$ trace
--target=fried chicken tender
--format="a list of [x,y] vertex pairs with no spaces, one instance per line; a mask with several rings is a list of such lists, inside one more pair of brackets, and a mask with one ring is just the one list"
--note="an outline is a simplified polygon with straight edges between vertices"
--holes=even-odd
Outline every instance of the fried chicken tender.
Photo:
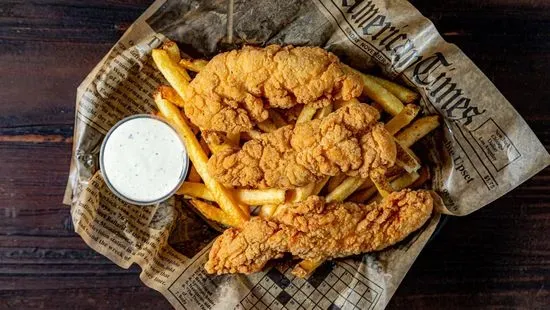
[[360,95],[362,91],[361,79],[356,74],[345,72],[337,56],[317,47],[299,47],[272,45],[265,48],[247,47],[217,55],[200,71],[190,84],[190,90],[185,97],[185,113],[193,123],[202,129],[232,133],[250,131],[254,125],[267,119],[269,107],[288,109],[298,104],[313,105],[317,107],[325,106],[337,99],[349,100]]
[[205,266],[206,272],[219,274],[228,273],[250,273],[260,271],[270,259],[280,258],[288,252],[301,259],[329,259],[381,250],[400,241],[421,227],[430,217],[433,207],[433,199],[429,191],[413,191],[409,189],[392,193],[382,201],[364,205],[352,203],[326,203],[322,197],[312,196],[302,202],[280,206],[281,211],[268,220],[256,217],[246,223],[240,228],[230,228],[216,239],[209,254],[209,259]]
[[380,116],[377,110],[365,104],[355,103],[345,106],[322,119],[318,119],[292,126],[286,126],[269,133],[262,134],[260,138],[246,142],[242,148],[229,148],[212,156],[208,164],[209,171],[214,178],[226,186],[256,188],[273,188],[290,189],[318,181],[325,176],[332,176],[342,173],[350,176],[366,178],[375,173],[382,173],[395,163],[397,150],[393,137],[387,132],[382,123],[377,122]]

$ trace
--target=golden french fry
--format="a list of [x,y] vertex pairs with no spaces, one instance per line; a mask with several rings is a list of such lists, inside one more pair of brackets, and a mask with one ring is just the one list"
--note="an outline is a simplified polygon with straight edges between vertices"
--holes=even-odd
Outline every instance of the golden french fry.
[[428,167],[424,166],[418,171],[419,177],[409,186],[412,188],[417,188],[421,186],[431,178],[431,176],[430,171]]
[[403,168],[408,172],[412,172],[418,170],[420,167],[420,161],[417,157],[409,148],[405,147],[396,141],[397,152],[396,161],[396,165]]
[[318,110],[314,116],[314,119],[321,119],[325,117],[330,114],[333,110],[333,104],[330,104]]
[[384,112],[384,109],[379,103],[375,102],[374,102],[370,105],[374,108],[380,113]]
[[418,172],[411,172],[413,173],[408,173],[401,176],[397,178],[391,182],[391,187],[392,187],[394,191],[399,191],[407,187],[408,187],[416,181],[419,177],[419,176]]
[[378,191],[376,187],[371,184],[371,186],[360,191],[356,192],[352,195],[351,194],[350,198],[347,200],[358,203],[362,203],[366,201],[376,194]]
[[[236,199],[243,204],[250,205],[279,204],[285,203],[285,190],[279,189],[236,189],[234,192]],[[214,201],[214,197],[205,184],[201,183],[184,182],[175,195],[185,195],[210,201]]]
[[403,168],[398,165],[395,165],[386,170],[385,175],[388,179],[392,179],[396,177],[401,175],[406,172]]
[[394,95],[389,91],[369,76],[347,66],[346,68],[357,74],[362,78],[363,84],[363,95],[367,96],[377,103],[381,105],[386,112],[393,116],[397,115],[404,107],[403,103]]
[[[287,200],[289,203],[293,203],[302,201],[306,199],[313,194],[313,193],[316,188],[316,183],[310,183],[310,184],[300,187],[297,188],[291,191],[289,196]],[[272,214],[273,215],[283,210],[280,206],[274,205],[276,206],[270,207],[274,209],[274,210]]]
[[409,104],[404,107],[402,111],[387,122],[385,125],[386,130],[392,135],[394,135],[403,128],[407,126],[417,115],[420,110],[420,106]]
[[423,117],[417,120],[400,132],[396,137],[402,146],[406,147],[410,147],[419,140],[425,136],[440,125],[439,116],[435,115],[433,116],[429,116]]
[[182,59],[179,61],[179,65],[188,70],[195,72],[200,72],[208,63],[208,61],[200,59],[193,60],[187,59]]
[[165,50],[159,49],[153,49],[152,53],[152,57],[157,67],[169,83],[177,92],[184,100],[189,92],[189,84],[190,78],[186,71],[170,58],[169,54]]
[[201,183],[189,182],[184,182],[177,191],[175,195],[185,195],[210,201],[214,201],[214,197],[208,189],[205,184]]
[[300,187],[297,188],[292,191],[291,194],[289,198],[289,202],[299,202],[304,200],[311,196],[316,187],[316,183],[310,183],[310,184]]
[[252,206],[273,204],[274,205],[281,204],[285,202],[286,191],[281,189],[269,188],[271,189],[257,189],[259,190],[240,189],[235,191],[236,196],[239,201],[248,205],[252,205]]
[[273,121],[277,128],[283,127],[288,125],[288,124],[281,114],[276,111],[272,109],[268,111],[270,112],[269,113],[270,117]]
[[196,169],[194,166],[195,165],[191,165],[188,175],[186,180],[190,182],[201,182],[201,178]]
[[265,205],[261,206],[259,214],[262,218],[270,218],[275,212],[278,206],[276,205]]
[[238,226],[238,222],[236,223],[233,218],[227,215],[223,210],[203,201],[193,199],[190,201],[193,206],[205,217],[210,220],[220,223],[227,226]]
[[367,179],[359,188],[358,190],[362,190],[373,187],[374,185],[371,179]]
[[309,105],[306,105],[302,110],[299,115],[296,121],[296,124],[303,123],[311,120],[315,114],[317,110],[317,108],[315,108]]
[[266,132],[266,133],[275,131],[277,128],[277,127],[272,120],[268,118],[264,121],[257,124],[258,128],[264,132]]
[[343,201],[365,183],[369,179],[364,179],[353,177],[347,177],[343,182],[326,196],[326,201],[328,202],[339,201]]
[[249,214],[245,213],[238,203],[236,199],[229,190],[219,183],[209,175],[207,167],[208,158],[201,146],[199,142],[186,122],[177,107],[161,97],[160,93],[156,93],[154,97],[156,105],[161,113],[165,118],[176,130],[184,142],[190,159],[209,190],[218,204],[228,216],[232,217],[234,223],[241,223],[249,219]]
[[295,276],[300,278],[304,278],[308,276],[313,273],[313,271],[319,267],[326,260],[322,259],[314,259],[312,260],[303,260],[294,267],[291,273]]
[[327,190],[329,193],[335,190],[347,177],[345,174],[341,173],[335,176],[331,177],[329,181],[327,186]]
[[392,186],[385,177],[384,175],[380,176],[372,177],[371,180],[377,190],[382,197],[387,197],[390,193],[394,191]]
[[233,146],[239,146],[240,144],[240,133],[228,133],[227,136],[227,142]]
[[180,95],[177,93],[175,89],[169,86],[165,85],[162,85],[158,87],[158,91],[159,91],[163,99],[167,100],[176,105],[183,108],[184,106],[184,102]]
[[382,78],[370,75],[366,75],[372,79],[385,88],[394,95],[400,100],[404,103],[408,104],[413,102],[419,98],[419,94],[405,87],[398,84]]
[[313,190],[312,195],[318,195],[328,182],[330,178],[331,177],[327,176],[320,181],[316,183],[315,182],[315,186]]
[[181,56],[179,48],[175,42],[173,41],[167,41],[160,47],[167,52],[169,56],[172,60],[173,61],[177,63],[180,60]]
[[[167,100],[176,105],[182,108],[184,107],[184,102],[180,95],[178,94],[174,88],[166,85],[162,85],[158,87],[158,91],[161,95],[163,99]],[[197,126],[190,122],[186,115],[183,114],[184,119],[185,119],[195,135],[201,130],[197,127]]]
[[[419,174],[417,172],[413,172],[411,173],[407,173],[397,178],[391,182],[391,187],[392,187],[394,191],[399,191],[411,185],[419,178]],[[380,193],[379,194],[375,196],[375,197],[368,201],[368,203],[375,201],[381,201],[383,197]]]

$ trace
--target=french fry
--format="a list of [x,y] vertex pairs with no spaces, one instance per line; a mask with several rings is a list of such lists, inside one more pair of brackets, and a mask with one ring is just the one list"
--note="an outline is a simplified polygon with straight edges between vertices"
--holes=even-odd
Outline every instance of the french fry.
[[429,168],[424,166],[418,171],[419,177],[409,186],[412,188],[417,188],[421,186],[431,178],[431,174]]
[[398,84],[382,78],[370,75],[366,75],[372,79],[385,88],[394,95],[400,100],[404,103],[409,104],[413,102],[419,98],[419,94],[405,87]]
[[317,110],[317,108],[315,108],[310,105],[305,105],[299,115],[296,121],[296,124],[303,123],[311,120],[315,114]]
[[371,186],[367,188],[357,192],[350,196],[348,200],[354,202],[358,203],[362,203],[366,201],[375,195],[378,191],[378,189],[374,186],[373,186],[371,182]]
[[186,71],[176,63],[172,61],[167,51],[160,49],[152,49],[152,57],[157,67],[169,83],[177,92],[184,100],[189,92],[189,84],[190,78]]
[[343,201],[359,188],[364,183],[368,180],[354,177],[347,177],[343,182],[326,196],[326,201],[328,202],[339,201]]
[[184,182],[176,192],[176,195],[185,195],[210,201],[214,201],[214,197],[208,189],[205,184],[201,183],[189,182]]
[[[285,190],[279,189],[238,189],[233,191],[237,200],[243,204],[250,205],[279,204],[285,203]],[[214,197],[204,183],[184,182],[175,195],[185,195],[210,201],[214,201]]]
[[252,206],[273,204],[274,205],[281,204],[285,202],[285,197],[286,193],[285,190],[272,188],[270,189],[262,189],[256,190],[240,189],[235,191],[237,199],[241,202]]
[[359,188],[358,190],[362,190],[373,187],[374,185],[371,179],[367,179]]
[[408,172],[412,172],[418,170],[420,167],[420,161],[414,153],[407,147],[405,147],[397,141],[396,142],[397,154],[396,158],[396,162],[397,166],[404,168]]
[[291,194],[289,198],[289,202],[299,202],[304,200],[308,197],[312,195],[312,194],[315,189],[315,183],[310,183],[310,184],[300,187],[297,188],[291,192]]
[[397,134],[396,138],[402,146],[406,147],[410,147],[416,142],[425,136],[440,125],[439,116],[429,116],[423,117],[417,120]]
[[[160,85],[157,90],[161,94],[162,98],[167,100],[176,105],[182,108],[184,107],[184,102],[180,95],[178,94],[174,88],[166,85]],[[195,135],[199,132],[200,132],[200,130],[197,126],[190,122],[186,115],[182,115],[187,122],[190,127]]]
[[386,130],[392,135],[394,135],[398,132],[403,128],[410,124],[410,123],[417,115],[420,110],[420,106],[409,104],[404,107],[402,111],[387,122],[385,125]]
[[390,193],[394,191],[391,184],[388,181],[385,177],[386,176],[376,176],[371,178],[371,180],[377,190],[382,197],[387,197]]
[[161,97],[160,93],[156,93],[154,97],[156,105],[161,113],[166,119],[176,130],[184,142],[190,159],[209,190],[220,207],[228,216],[232,218],[232,222],[240,224],[249,219],[249,214],[245,213],[238,203],[235,197],[233,197],[231,192],[209,175],[207,167],[208,158],[191,129],[185,121],[177,107]]
[[227,142],[233,146],[239,146],[240,144],[240,133],[228,133],[227,136]]
[[296,265],[293,269],[291,273],[295,276],[300,278],[304,278],[308,276],[313,273],[313,271],[319,267],[326,260],[322,259],[315,259],[311,260],[303,260]]
[[193,206],[205,217],[210,220],[220,223],[226,226],[238,226],[238,222],[234,222],[234,219],[226,214],[223,210],[203,201],[193,199],[190,201]]
[[187,178],[187,181],[192,182],[201,182],[201,180],[202,180],[195,167],[193,166],[195,165],[191,165]]
[[175,89],[169,86],[165,85],[162,85],[158,87],[158,91],[159,91],[163,99],[167,100],[176,105],[183,108],[184,106],[184,102],[180,95],[177,93]]
[[392,179],[403,174],[405,172],[403,168],[397,165],[395,165],[386,170],[385,175],[388,179]]
[[326,176],[320,181],[316,183],[312,193],[312,195],[318,195],[328,182],[330,178],[331,177]]
[[[294,203],[306,200],[309,196],[311,196],[316,188],[316,183],[310,183],[310,184],[300,187],[297,188],[291,191],[289,196],[287,200],[290,203]],[[275,205],[274,207],[270,207],[270,208],[274,208],[274,212],[270,214],[274,215],[283,210],[284,209],[279,206]]]
[[279,205],[264,205],[262,206],[261,206],[259,214],[262,218],[268,218],[272,217],[276,210],[278,206]]
[[413,173],[408,173],[401,176],[397,178],[391,182],[391,187],[392,187],[394,191],[399,191],[413,184],[419,177],[420,176],[418,172],[411,172]]
[[379,103],[375,102],[374,102],[370,105],[374,108],[380,113],[384,112],[384,108]]
[[335,190],[347,177],[345,174],[341,173],[335,176],[331,177],[329,181],[327,186],[327,190],[329,193]]
[[179,65],[188,70],[195,72],[200,72],[208,63],[208,61],[200,59],[193,60],[187,59],[182,59],[179,61]]
[[283,127],[288,125],[288,124],[281,114],[274,110],[269,110],[269,113],[270,117],[273,121],[277,128]]
[[181,56],[179,48],[175,42],[173,41],[168,41],[164,43],[163,44],[161,48],[167,52],[172,61],[177,63],[180,60]]
[[350,67],[346,66],[345,68],[357,74],[362,78],[363,86],[363,95],[365,95],[381,105],[386,112],[393,116],[397,115],[404,107],[403,103],[394,95],[388,90],[381,85],[369,76],[358,71]]
[[316,111],[316,113],[313,118],[316,119],[321,119],[325,117],[330,114],[333,110],[333,104],[330,104]]
[[[419,178],[419,174],[417,172],[413,172],[411,173],[407,173],[397,178],[391,182],[391,187],[392,187],[394,191],[399,191],[405,188],[410,186],[412,184]],[[367,202],[370,203],[374,201],[381,201],[383,197],[380,192],[379,194],[374,197],[370,200]]]
[[275,131],[278,128],[270,118],[269,118],[264,121],[257,124],[258,128],[264,132],[266,133]]

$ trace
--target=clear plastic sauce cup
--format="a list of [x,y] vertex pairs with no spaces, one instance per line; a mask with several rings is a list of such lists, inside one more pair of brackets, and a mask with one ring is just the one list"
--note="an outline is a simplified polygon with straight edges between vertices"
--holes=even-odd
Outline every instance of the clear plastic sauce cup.
[[183,142],[173,127],[160,118],[151,115],[141,114],[126,118],[118,122],[107,134],[102,144],[100,152],[100,168],[106,183],[110,190],[120,198],[132,204],[143,205],[150,205],[159,203],[171,197],[178,189],[186,177],[189,166],[189,158]]

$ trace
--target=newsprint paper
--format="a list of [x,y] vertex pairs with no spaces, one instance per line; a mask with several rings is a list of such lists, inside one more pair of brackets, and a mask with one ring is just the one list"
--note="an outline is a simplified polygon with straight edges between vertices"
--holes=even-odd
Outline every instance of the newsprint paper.
[[[526,123],[483,73],[455,46],[444,41],[432,24],[405,0],[383,0],[211,1],[175,0],[155,2],[127,31],[78,88],[73,153],[65,203],[70,204],[75,230],[89,246],[123,268],[137,264],[143,269],[140,277],[144,284],[159,291],[178,309],[384,309],[410,267],[435,230],[442,217],[466,215],[488,204],[536,174],[550,163],[550,156]],[[154,111],[153,94],[158,85],[166,83],[151,61],[150,52],[168,39],[175,40],[188,56],[205,58],[244,45],[290,44],[320,46],[338,55],[342,61],[356,68],[398,79],[418,91],[422,97],[420,103],[425,113],[442,115],[443,127],[420,146],[428,155],[433,176],[432,187],[443,199],[445,215],[436,214],[421,230],[387,250],[358,257],[327,262],[307,279],[293,278],[289,266],[277,266],[251,276],[237,275],[215,276],[205,274],[203,269],[212,241],[219,233],[200,218],[182,200],[174,198],[159,205],[142,207],[126,204],[109,192],[99,170],[98,157],[101,142],[108,130],[118,121],[134,114]]]

